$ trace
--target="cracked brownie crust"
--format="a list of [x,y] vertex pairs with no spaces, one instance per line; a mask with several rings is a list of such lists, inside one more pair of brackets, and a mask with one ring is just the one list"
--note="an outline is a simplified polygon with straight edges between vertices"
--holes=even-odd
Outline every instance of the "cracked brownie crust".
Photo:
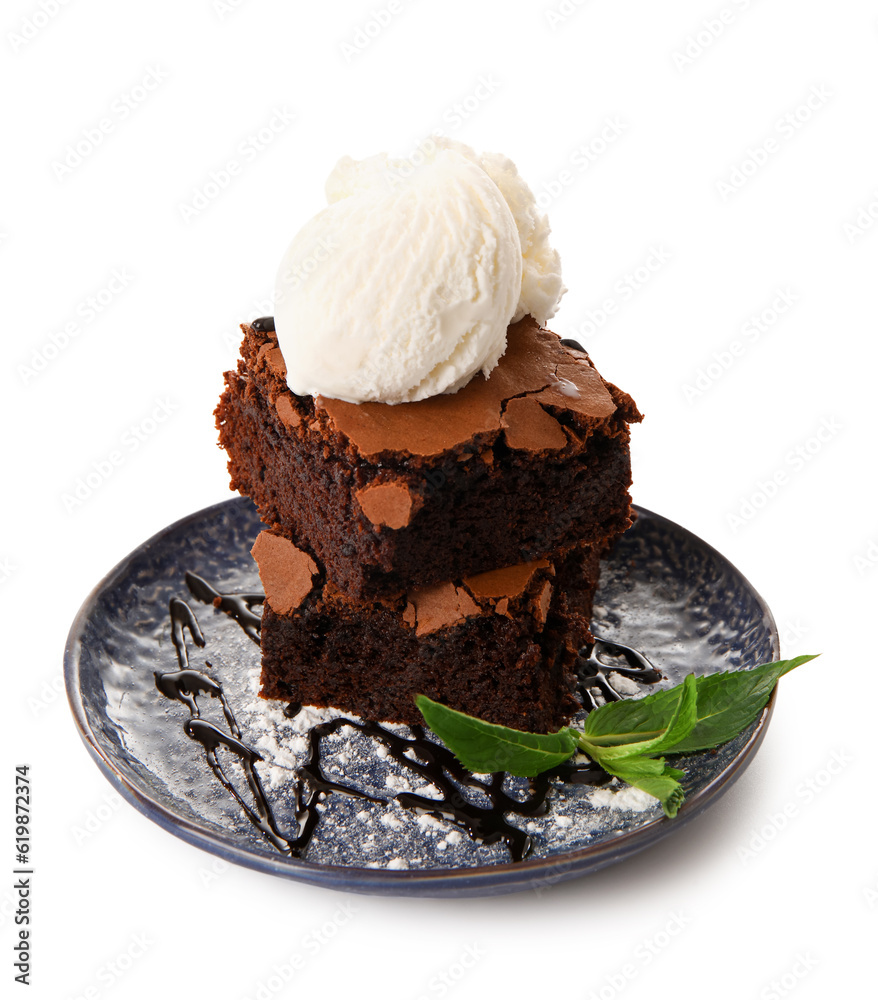
[[226,373],[226,387],[216,412],[221,445],[228,450],[231,487],[253,498],[264,522],[318,560],[341,593],[356,600],[376,600],[504,566],[546,558],[583,544],[600,545],[622,533],[629,522],[629,423],[642,419],[630,397],[602,379],[585,353],[568,347],[528,317],[509,328],[507,351],[488,379],[479,374],[457,393],[394,406],[295,396],[286,386],[284,362],[273,331],[246,326],[238,371]]

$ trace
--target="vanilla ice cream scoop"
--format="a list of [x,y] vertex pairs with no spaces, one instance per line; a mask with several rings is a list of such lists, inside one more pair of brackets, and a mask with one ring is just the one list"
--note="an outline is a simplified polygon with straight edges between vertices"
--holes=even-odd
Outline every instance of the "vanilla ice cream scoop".
[[548,246],[549,226],[537,211],[534,196],[508,158],[492,155],[480,157],[463,144],[438,139],[427,141],[410,161],[377,156],[359,162],[343,157],[326,183],[329,204],[299,231],[283,258],[276,282],[275,325],[290,388],[299,395],[319,395],[354,402],[400,403],[458,390],[480,371],[488,375],[505,351],[507,325],[529,313],[542,324],[552,315],[563,292],[558,254]]

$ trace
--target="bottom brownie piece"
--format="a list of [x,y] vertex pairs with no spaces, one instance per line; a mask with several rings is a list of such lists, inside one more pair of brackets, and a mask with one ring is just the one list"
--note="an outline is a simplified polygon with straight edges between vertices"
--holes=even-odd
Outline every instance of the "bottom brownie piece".
[[577,708],[572,668],[579,648],[591,638],[588,625],[599,572],[599,549],[589,546],[572,549],[553,560],[542,559],[424,588],[390,599],[364,603],[343,595],[328,582],[312,558],[280,535],[264,530],[252,549],[266,593],[261,635],[262,655],[261,695],[310,705],[335,707],[375,721],[422,722],[413,699],[418,693],[494,723],[542,733],[559,728]]

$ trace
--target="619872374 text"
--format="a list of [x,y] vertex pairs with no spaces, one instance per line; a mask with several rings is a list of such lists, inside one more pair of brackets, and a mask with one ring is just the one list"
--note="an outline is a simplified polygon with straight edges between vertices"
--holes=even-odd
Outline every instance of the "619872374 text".
[[14,916],[18,932],[14,947],[15,958],[14,967],[16,971],[15,981],[24,985],[30,985],[31,967],[31,885],[33,872],[31,850],[31,787],[29,775],[30,765],[20,765],[15,768],[15,866],[11,874],[17,877],[12,889],[17,897],[17,906]]

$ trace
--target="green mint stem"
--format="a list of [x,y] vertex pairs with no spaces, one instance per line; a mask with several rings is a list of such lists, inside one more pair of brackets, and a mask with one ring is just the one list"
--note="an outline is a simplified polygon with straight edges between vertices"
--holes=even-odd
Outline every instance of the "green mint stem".
[[504,772],[529,778],[560,764],[579,749],[610,774],[659,799],[667,817],[675,816],[685,797],[680,780],[685,773],[668,765],[659,754],[696,752],[724,744],[742,731],[761,714],[780,676],[815,657],[808,655],[740,671],[730,671],[700,676],[690,675],[681,684],[639,699],[625,699],[600,706],[586,717],[582,731],[566,727],[553,734],[534,734],[486,722],[419,695],[414,699],[426,723],[467,768],[477,773]]

